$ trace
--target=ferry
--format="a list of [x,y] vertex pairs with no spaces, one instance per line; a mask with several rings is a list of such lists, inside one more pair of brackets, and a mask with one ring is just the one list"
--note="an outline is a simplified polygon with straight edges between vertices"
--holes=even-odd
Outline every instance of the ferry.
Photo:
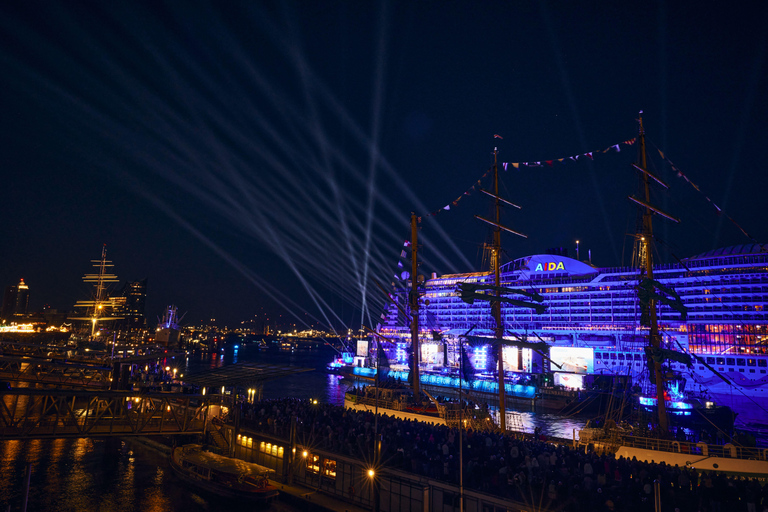
[[200,444],[192,444],[174,448],[171,454],[170,463],[171,467],[180,478],[197,487],[220,496],[241,500],[243,499],[257,503],[267,503],[278,496],[278,490],[269,483],[269,476],[273,474],[274,470],[252,463],[237,459],[227,457],[203,450]]

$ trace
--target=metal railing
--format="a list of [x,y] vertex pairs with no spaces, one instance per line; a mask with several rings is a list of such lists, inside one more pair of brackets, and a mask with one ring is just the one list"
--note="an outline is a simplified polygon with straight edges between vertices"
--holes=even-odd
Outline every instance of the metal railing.
[[666,452],[696,455],[704,457],[717,457],[750,460],[768,460],[768,448],[744,447],[729,443],[724,445],[710,444],[703,442],[694,443],[690,442],[655,438],[638,437],[627,435],[619,431],[610,430],[606,432],[602,429],[583,429],[578,432],[579,444],[596,443],[607,444],[611,445]]
[[0,439],[27,439],[66,438],[203,433],[206,423],[213,415],[210,406],[220,401],[217,395],[188,395],[176,393],[139,394],[127,391],[80,391],[49,389],[28,389],[18,388],[2,392],[0,399]]

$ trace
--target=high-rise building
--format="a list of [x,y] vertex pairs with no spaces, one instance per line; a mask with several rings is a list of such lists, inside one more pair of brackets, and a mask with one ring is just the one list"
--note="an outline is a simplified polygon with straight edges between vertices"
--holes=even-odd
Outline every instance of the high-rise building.
[[29,301],[29,289],[22,278],[18,285],[11,285],[6,288],[0,317],[5,320],[9,320],[26,315]]
[[123,318],[122,324],[127,328],[140,328],[144,326],[145,322],[145,313],[146,291],[147,278],[142,280],[130,282],[126,282],[120,291],[114,295],[110,297],[115,315]]

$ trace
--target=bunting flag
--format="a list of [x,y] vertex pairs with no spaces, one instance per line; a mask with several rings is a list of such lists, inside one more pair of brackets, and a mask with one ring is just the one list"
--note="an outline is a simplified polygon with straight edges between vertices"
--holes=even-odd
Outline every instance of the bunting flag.
[[718,215],[723,214],[730,221],[747,237],[755,244],[759,244],[760,243],[744,229],[731,217],[726,213],[715,203],[707,196],[703,193],[699,187],[694,183],[677,167],[674,164],[659,148],[656,148],[662,159],[670,165],[670,167],[676,174],[679,178],[683,178],[689,185],[702,195],[706,201],[710,203],[716,210]]
[[[502,162],[501,164],[504,171],[508,171],[509,166],[515,169],[526,168],[555,167],[555,162],[560,163],[564,163],[568,160],[576,162],[585,156],[593,161],[596,154],[603,154],[611,151],[620,152],[622,145],[632,145],[636,143],[636,138],[632,138],[610,146],[602,150],[589,152],[568,157],[563,157],[540,161],[518,162]],[[451,206],[457,206],[459,201],[465,196],[471,195],[471,192],[482,185],[482,180],[487,177],[493,168],[492,167],[484,172],[482,177],[473,184],[470,188],[466,190],[455,200],[441,208],[426,215],[427,217],[431,216],[435,216],[442,211],[451,210]],[[503,139],[500,135],[495,134],[494,138]],[[421,222],[422,217],[418,217],[418,221]]]

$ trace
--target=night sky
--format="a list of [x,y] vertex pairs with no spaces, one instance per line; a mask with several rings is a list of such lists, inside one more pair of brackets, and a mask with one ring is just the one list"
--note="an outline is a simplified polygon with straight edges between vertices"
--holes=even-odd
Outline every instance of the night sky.
[[[0,287],[25,279],[31,290],[30,308],[71,309],[75,301],[88,299],[92,290],[80,280],[105,244],[120,281],[148,278],[147,318],[152,326],[166,304],[177,304],[188,325],[213,318],[230,326],[266,313],[288,322],[355,328],[376,322],[384,302],[373,281],[392,282],[412,211],[420,215],[425,274],[481,270],[490,230],[473,215],[490,216],[491,199],[471,189],[490,167],[495,146],[508,169],[502,172],[501,194],[523,210],[504,209],[502,223],[529,237],[502,236],[506,261],[563,246],[575,257],[575,240],[598,267],[629,263],[637,211],[627,199],[637,188],[636,145],[601,151],[636,136],[638,112],[643,110],[652,169],[671,186],[654,192],[653,202],[683,220],[679,226],[657,218],[658,258],[667,262],[730,245],[768,242],[765,204],[768,119],[766,52],[767,2],[639,2],[549,2],[336,2],[137,2],[5,1],[0,4]],[[658,148],[696,186],[699,192],[659,157]],[[541,162],[541,167],[512,167],[512,162]],[[594,151],[593,158],[568,158]]]

